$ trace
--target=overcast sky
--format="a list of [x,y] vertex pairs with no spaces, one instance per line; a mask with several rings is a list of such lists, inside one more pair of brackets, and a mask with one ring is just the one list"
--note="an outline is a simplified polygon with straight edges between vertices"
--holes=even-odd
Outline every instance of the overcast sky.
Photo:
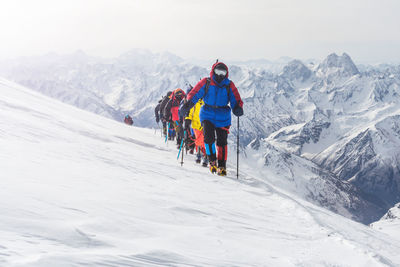
[[275,59],[285,56],[302,59],[312,58],[321,59],[333,52],[340,54],[346,51],[357,63],[400,62],[400,0],[207,0],[0,0],[0,59],[43,54],[48,52],[71,53],[79,48],[91,55],[115,56],[134,48],[146,48],[154,52],[169,51],[184,58],[194,57],[205,60],[218,58],[233,60],[260,59]]

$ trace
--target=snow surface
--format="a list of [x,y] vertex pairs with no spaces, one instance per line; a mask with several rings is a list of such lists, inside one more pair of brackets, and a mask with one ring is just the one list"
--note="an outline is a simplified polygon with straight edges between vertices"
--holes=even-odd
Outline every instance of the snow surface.
[[371,224],[371,228],[372,227],[378,230],[386,233],[393,237],[398,238],[396,239],[400,240],[400,230],[399,232],[400,226],[400,203],[398,203],[392,208],[378,221]]
[[59,102],[0,78],[0,266],[400,266],[400,241],[386,234],[318,207],[273,184],[280,177],[268,177],[250,161],[243,160],[239,181],[235,179],[235,158],[231,157],[228,162],[229,172],[226,178],[210,174],[208,170],[195,164],[193,156],[186,156],[182,168],[176,158],[177,150],[172,142],[165,144],[158,131],[129,126]]

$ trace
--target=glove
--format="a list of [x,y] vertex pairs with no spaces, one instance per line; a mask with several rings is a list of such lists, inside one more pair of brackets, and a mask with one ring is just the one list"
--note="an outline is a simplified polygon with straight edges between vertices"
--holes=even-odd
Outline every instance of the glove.
[[237,105],[236,107],[235,105],[235,107],[232,112],[233,112],[234,115],[238,117],[242,116],[244,114],[243,109],[243,108]]
[[156,117],[156,123],[159,123],[160,120],[159,117]]
[[190,100],[188,101],[181,106],[181,113],[183,117],[186,117],[188,114],[190,110],[194,105],[194,103]]

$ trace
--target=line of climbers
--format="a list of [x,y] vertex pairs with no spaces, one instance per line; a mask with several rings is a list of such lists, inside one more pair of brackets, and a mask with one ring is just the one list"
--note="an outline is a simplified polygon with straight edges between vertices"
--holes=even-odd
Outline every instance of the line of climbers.
[[229,74],[228,67],[223,63],[217,61],[212,67],[209,77],[201,79],[193,88],[190,84],[186,92],[179,88],[173,91],[169,91],[166,96],[161,99],[155,109],[156,122],[162,121],[163,129],[163,133],[166,139],[174,140],[176,132],[177,146],[179,150],[182,139],[186,140],[185,141],[186,150],[192,155],[196,149],[196,163],[202,163],[205,167],[209,166],[210,171],[222,176],[226,176],[227,144],[227,140],[231,123],[231,111],[238,117],[243,115],[243,102],[237,89],[233,82],[228,78]]

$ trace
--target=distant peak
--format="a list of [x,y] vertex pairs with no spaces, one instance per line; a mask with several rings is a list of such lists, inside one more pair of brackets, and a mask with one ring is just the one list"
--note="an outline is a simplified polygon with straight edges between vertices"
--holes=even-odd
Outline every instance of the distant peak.
[[325,60],[326,61],[337,61],[339,57],[336,53],[332,53],[330,54],[329,54]]
[[336,70],[335,72],[352,76],[353,75],[359,74],[359,71],[349,55],[347,53],[343,53],[340,57],[336,53],[332,53],[320,64],[318,69],[323,72],[327,73],[328,72],[332,73],[332,70]]
[[296,59],[294,60],[290,60],[292,61],[288,62],[287,66],[294,66],[303,67],[303,66],[305,67],[304,63],[301,61]]
[[307,67],[306,67],[302,61],[298,60],[291,60],[283,69],[283,71],[281,75],[282,76],[290,80],[299,80],[304,81],[310,77],[311,75],[311,70]]
[[176,63],[183,62],[183,59],[180,57],[168,51],[165,51],[160,54],[161,58],[166,59],[172,61]]

